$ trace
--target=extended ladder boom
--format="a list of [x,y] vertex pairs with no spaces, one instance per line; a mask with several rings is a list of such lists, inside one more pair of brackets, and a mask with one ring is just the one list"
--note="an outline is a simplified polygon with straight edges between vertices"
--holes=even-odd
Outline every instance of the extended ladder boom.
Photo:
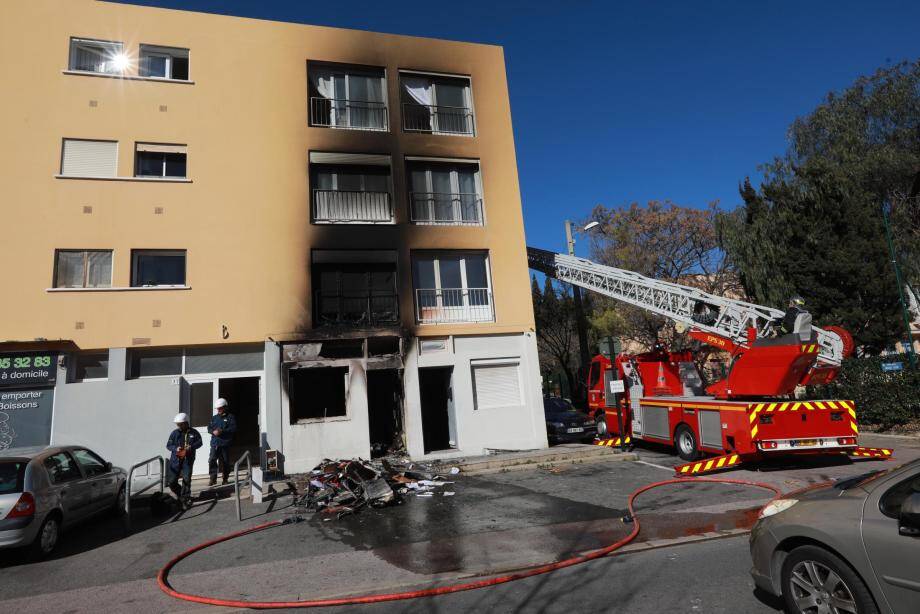
[[[725,337],[743,345],[747,345],[747,328],[756,328],[758,337],[766,336],[774,320],[783,316],[783,311],[746,302],[717,296],[689,286],[652,279],[634,272],[598,264],[588,260],[535,248],[527,247],[529,266],[559,280],[599,293],[685,324],[691,327]],[[836,333],[813,327],[819,347],[818,360],[831,365],[840,365],[843,357],[843,342]],[[706,318],[699,318],[700,305],[710,313]]]

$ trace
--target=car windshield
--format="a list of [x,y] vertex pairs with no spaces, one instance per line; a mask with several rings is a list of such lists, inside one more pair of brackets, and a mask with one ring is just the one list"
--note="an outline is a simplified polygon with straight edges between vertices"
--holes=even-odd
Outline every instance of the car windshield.
[[577,411],[569,402],[564,399],[556,397],[544,398],[544,410],[548,413],[552,413],[569,412],[576,413]]
[[0,495],[13,494],[22,492],[24,479],[25,469],[27,462],[23,461],[14,461],[0,460]]

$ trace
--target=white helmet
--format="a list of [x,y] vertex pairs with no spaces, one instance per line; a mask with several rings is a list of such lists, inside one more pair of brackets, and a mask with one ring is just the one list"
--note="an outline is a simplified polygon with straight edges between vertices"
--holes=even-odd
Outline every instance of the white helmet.
[[223,398],[219,398],[216,402],[215,404],[215,408],[223,408],[228,406],[228,404],[227,400]]
[[174,421],[174,423],[178,424],[185,423],[189,422],[189,418],[187,414],[185,413],[179,413],[175,416]]

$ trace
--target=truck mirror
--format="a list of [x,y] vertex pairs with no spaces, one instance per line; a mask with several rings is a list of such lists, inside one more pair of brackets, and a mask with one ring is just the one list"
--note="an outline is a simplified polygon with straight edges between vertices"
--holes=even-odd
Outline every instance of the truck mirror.
[[920,492],[915,492],[905,499],[902,504],[899,516],[899,534],[907,536],[920,537]]

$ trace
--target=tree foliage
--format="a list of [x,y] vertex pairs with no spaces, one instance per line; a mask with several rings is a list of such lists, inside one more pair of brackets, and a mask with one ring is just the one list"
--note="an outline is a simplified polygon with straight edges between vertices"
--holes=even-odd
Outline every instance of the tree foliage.
[[554,281],[547,276],[542,292],[535,277],[532,277],[532,292],[540,365],[542,374],[548,374],[558,371],[565,375],[570,393],[574,395],[580,389],[577,379],[579,352],[574,300],[567,286]]
[[[738,296],[740,286],[737,276],[729,266],[719,246],[715,225],[719,210],[715,202],[702,209],[683,207],[668,201],[651,201],[644,206],[634,203],[628,206],[610,208],[599,206],[592,211],[591,219],[601,224],[592,236],[592,257],[600,263],[636,272],[655,279],[691,285],[713,294]],[[600,336],[610,335],[648,347],[659,341],[666,342],[678,350],[687,340],[675,335],[673,322],[641,309],[610,300],[600,300],[592,319],[592,325]]]
[[[899,323],[897,288],[889,259],[880,207],[909,193],[920,164],[920,61],[883,69],[868,77],[863,77],[839,94],[832,93],[811,113],[795,121],[790,128],[788,152],[762,167],[763,178],[759,189],[746,179],[739,190],[745,205],[719,219],[721,241],[732,262],[738,267],[744,287],[755,302],[781,307],[792,292],[804,295],[817,324],[841,324],[853,334],[858,346],[872,354],[882,350],[902,334],[903,325]],[[894,228],[903,258],[917,246],[911,242],[910,209],[903,205],[894,209],[905,221]]]

